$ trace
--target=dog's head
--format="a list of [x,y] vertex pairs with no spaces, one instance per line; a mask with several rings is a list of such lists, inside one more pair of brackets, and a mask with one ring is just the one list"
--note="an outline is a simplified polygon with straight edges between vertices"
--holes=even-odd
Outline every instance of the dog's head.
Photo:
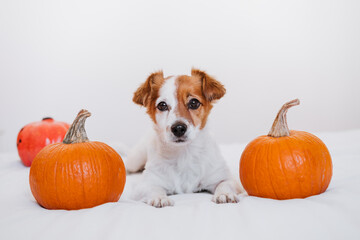
[[198,132],[204,128],[213,103],[225,95],[226,90],[222,84],[204,72],[196,69],[192,69],[191,76],[184,75],[178,76],[172,76],[164,78],[162,71],[156,72],[150,75],[147,79],[137,90],[134,94],[133,101],[137,104],[141,105],[147,108],[147,112],[155,124],[155,129],[163,141],[174,144],[185,144],[196,138]]

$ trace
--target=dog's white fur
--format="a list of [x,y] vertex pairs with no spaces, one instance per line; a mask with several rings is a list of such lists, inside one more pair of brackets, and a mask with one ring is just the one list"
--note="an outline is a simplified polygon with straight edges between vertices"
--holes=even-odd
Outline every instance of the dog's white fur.
[[[152,206],[159,207],[171,206],[175,203],[166,195],[182,193],[191,193],[205,190],[214,194],[213,201],[217,203],[239,202],[240,185],[232,177],[215,141],[209,132],[206,126],[200,130],[199,126],[194,126],[187,120],[176,114],[178,104],[176,94],[177,87],[175,83],[176,77],[172,77],[165,80],[159,91],[159,96],[156,101],[156,105],[163,101],[167,103],[169,110],[156,113],[156,123],[152,132],[137,145],[128,155],[125,160],[126,169],[130,172],[136,172],[146,167],[142,174],[142,180],[135,190],[134,198],[145,202]],[[176,138],[171,131],[171,126],[178,121],[184,122],[187,126],[187,130],[184,136],[185,142],[175,142]]]

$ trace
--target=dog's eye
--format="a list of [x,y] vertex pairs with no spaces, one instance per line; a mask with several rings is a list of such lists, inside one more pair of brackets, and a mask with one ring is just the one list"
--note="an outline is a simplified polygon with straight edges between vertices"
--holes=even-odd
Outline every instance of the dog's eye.
[[166,103],[164,102],[160,102],[157,106],[157,107],[160,111],[164,111],[168,110],[168,107]]
[[194,109],[194,110],[199,108],[199,107],[201,103],[196,99],[194,98],[190,100],[188,104],[188,108],[190,109]]

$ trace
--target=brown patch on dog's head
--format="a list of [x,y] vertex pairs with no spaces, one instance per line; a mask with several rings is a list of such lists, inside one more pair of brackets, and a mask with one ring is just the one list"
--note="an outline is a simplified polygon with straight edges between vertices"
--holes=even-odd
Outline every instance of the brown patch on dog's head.
[[222,84],[212,77],[203,71],[196,69],[193,68],[191,72],[192,76],[200,78],[202,82],[202,91],[207,101],[211,102],[214,100],[218,100],[224,96],[226,92],[226,90]]
[[135,92],[133,98],[133,102],[134,102],[139,105],[143,106],[147,108],[147,112],[150,116],[153,121],[156,122],[155,115],[156,111],[155,104],[156,100],[159,96],[159,90],[164,82],[164,78],[162,70],[151,74],[147,79]]
[[[213,101],[217,100],[224,96],[226,91],[223,85],[212,77],[202,71],[196,69],[192,69],[191,76],[185,76],[185,75],[177,77],[177,89],[178,87],[177,96],[178,103],[177,114],[186,119],[195,126],[200,126],[200,129],[204,128],[206,124],[208,116],[213,106]],[[190,99],[197,99],[200,103],[199,108],[195,109],[190,109],[188,106]]]
[[[203,71],[196,69],[192,69],[191,76],[181,75],[182,76],[177,76],[175,82],[176,86],[177,106],[174,106],[176,116],[184,118],[188,120],[188,122],[195,126],[199,126],[201,129],[205,127],[208,116],[213,106],[212,104],[217,100],[224,96],[226,91],[223,85],[215,79]],[[136,91],[133,97],[133,101],[138,104],[147,108],[147,112],[153,121],[156,124],[156,117],[157,109],[155,104],[157,99],[159,98],[159,92],[165,81],[171,77],[164,78],[162,70],[158,72],[152,73],[147,79]],[[192,109],[188,106],[191,99],[196,99],[200,102],[200,106],[196,109]]]

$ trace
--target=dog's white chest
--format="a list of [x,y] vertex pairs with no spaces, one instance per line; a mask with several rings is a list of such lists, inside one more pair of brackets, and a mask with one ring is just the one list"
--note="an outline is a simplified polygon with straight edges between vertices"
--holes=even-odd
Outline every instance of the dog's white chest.
[[198,136],[198,138],[189,145],[180,147],[172,147],[161,145],[160,144],[155,135],[148,146],[155,146],[148,148],[147,153],[148,160],[145,167],[144,176],[147,182],[155,186],[159,186],[166,190],[167,194],[188,193],[197,192],[201,190],[208,190],[224,178],[222,176],[223,160],[216,145],[208,134],[202,130],[202,134]]
[[199,159],[189,158],[184,159],[177,159],[170,165],[168,170],[170,175],[168,179],[172,183],[167,186],[168,191],[171,193],[187,193],[196,192],[201,190],[201,181],[203,174],[203,166],[199,163]]
[[202,182],[206,166],[207,165],[203,158],[203,154],[201,152],[193,151],[185,151],[183,152],[178,152],[172,155],[165,158],[160,158],[160,156],[156,154],[154,155],[150,154],[151,159],[147,164],[145,174],[159,185],[160,185],[166,190],[168,194],[185,193],[190,193],[200,191],[202,188]]

